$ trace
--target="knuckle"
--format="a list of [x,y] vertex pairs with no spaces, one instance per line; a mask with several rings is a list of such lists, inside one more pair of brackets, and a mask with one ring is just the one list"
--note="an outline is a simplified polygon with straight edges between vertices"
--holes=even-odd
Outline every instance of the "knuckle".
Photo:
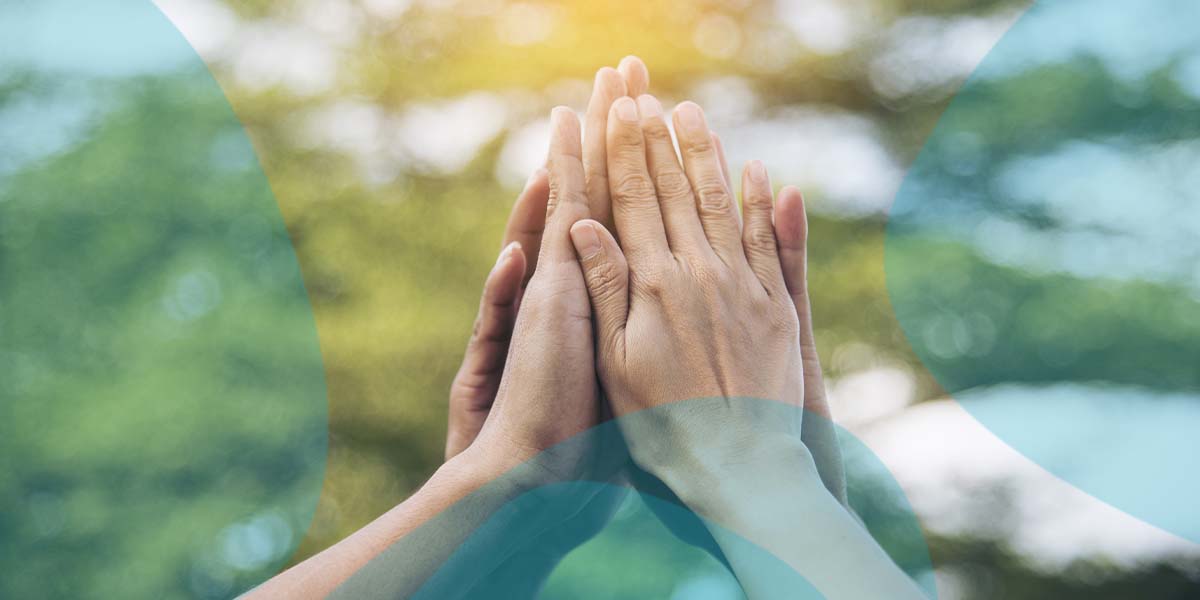
[[593,266],[589,271],[590,286],[594,295],[599,298],[608,298],[616,295],[622,286],[621,275],[615,265],[609,262],[604,262]]
[[661,298],[666,290],[667,286],[665,274],[661,269],[653,268],[639,269],[631,272],[630,278],[634,288],[644,295],[653,298]]
[[635,125],[630,125],[626,126],[620,126],[612,130],[611,141],[616,149],[620,150],[631,151],[639,149],[643,143],[643,134],[641,129]]
[[636,172],[627,172],[610,181],[612,193],[615,199],[619,201],[631,201],[651,199],[655,198],[655,192],[651,183],[643,174]]
[[773,230],[763,225],[752,227],[747,227],[745,237],[745,244],[747,248],[759,253],[772,254],[776,251],[776,242]]
[[672,143],[672,138],[669,129],[661,122],[651,122],[646,124],[643,129],[643,135],[647,143],[659,144]]
[[699,136],[695,139],[688,142],[685,146],[685,150],[688,154],[697,156],[709,154],[715,152],[715,149],[711,137],[707,135]]
[[658,173],[655,179],[657,190],[662,196],[675,198],[689,194],[691,191],[690,185],[683,173],[676,170],[666,170]]
[[763,210],[769,210],[772,206],[773,202],[771,194],[769,190],[759,189],[753,186],[746,186],[745,202],[756,209]]
[[697,183],[696,190],[699,200],[700,210],[711,213],[723,213],[728,211],[731,204],[731,199],[723,181],[719,178],[708,176],[703,178]]
[[564,204],[586,204],[586,194],[581,190],[570,188],[565,188],[561,186],[552,184],[550,190],[547,206],[547,215],[553,214],[555,209]]

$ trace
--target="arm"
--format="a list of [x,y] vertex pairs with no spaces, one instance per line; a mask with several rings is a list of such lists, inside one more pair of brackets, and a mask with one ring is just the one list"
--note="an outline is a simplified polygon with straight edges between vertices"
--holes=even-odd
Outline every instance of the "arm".
[[464,594],[497,564],[531,541],[531,536],[554,526],[562,514],[537,515],[537,528],[522,518],[522,528],[489,528],[486,540],[471,534],[511,500],[526,491],[554,481],[606,476],[592,471],[591,448],[575,445],[562,452],[559,443],[594,426],[599,420],[599,398],[595,372],[587,291],[569,240],[569,227],[588,213],[580,146],[580,126],[572,111],[561,107],[552,112],[552,137],[548,163],[548,200],[537,268],[523,296],[522,307],[515,322],[504,371],[486,419],[471,445],[451,459],[411,498],[336,545],[282,573],[250,593],[251,598],[323,598],[332,593],[356,598],[411,597],[468,538],[488,551],[478,571],[444,583],[450,587],[443,596]]
[[[738,538],[768,550],[831,598],[920,597],[916,589],[822,483],[811,453],[801,440],[805,386],[797,311],[783,274],[773,218],[770,184],[760,162],[749,164],[744,175],[743,228],[701,110],[687,102],[674,112],[682,163],[677,161],[658,101],[643,95],[637,102],[618,100],[608,121],[608,164],[614,219],[622,246],[597,222],[580,222],[571,231],[587,281],[596,322],[597,369],[637,465],[663,480],[692,509],[719,526],[709,528],[751,599],[784,595],[765,574],[763,563]],[[784,406],[782,414],[763,406]]]

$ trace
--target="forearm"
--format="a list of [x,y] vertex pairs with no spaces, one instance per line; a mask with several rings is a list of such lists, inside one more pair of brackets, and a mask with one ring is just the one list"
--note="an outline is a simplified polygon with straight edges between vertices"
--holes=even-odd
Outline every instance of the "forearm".
[[[326,598],[353,576],[371,570],[372,562],[385,562],[391,578],[387,591],[405,591],[404,597],[411,595],[441,567],[473,531],[503,505],[521,493],[522,488],[503,478],[494,479],[495,469],[467,453],[447,462],[413,496],[338,543],[283,572],[246,595],[245,598]],[[386,597],[384,590],[368,590],[368,597]],[[401,551],[410,545],[421,547],[419,554]],[[442,517],[452,506],[456,508],[453,520]],[[397,554],[395,560],[384,554]]]
[[[700,408],[706,404],[702,401],[687,413],[696,419],[675,431],[690,438],[672,440],[673,450],[665,460],[635,455],[635,460],[662,479],[688,507],[703,518],[750,599],[805,597],[794,589],[798,574],[826,599],[924,598],[913,583],[891,560],[868,533],[822,483],[810,453],[796,435],[774,426],[787,418],[782,412],[772,422],[739,427]],[[796,410],[767,404],[765,413]]]

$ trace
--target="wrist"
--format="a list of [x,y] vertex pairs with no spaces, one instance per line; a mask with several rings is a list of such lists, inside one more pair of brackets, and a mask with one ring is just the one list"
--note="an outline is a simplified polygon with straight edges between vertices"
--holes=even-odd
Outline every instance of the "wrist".
[[734,488],[747,487],[763,494],[764,488],[785,482],[790,486],[824,488],[811,453],[800,438],[803,409],[790,404],[744,397],[712,397],[669,403],[622,417],[620,421],[633,460],[639,467],[661,479],[690,507],[733,501],[746,493]]
[[832,497],[822,483],[811,453],[798,437],[784,434],[771,433],[754,436],[750,439],[717,443],[709,442],[678,453],[669,464],[656,466],[653,472],[692,510],[705,517],[732,524],[748,516],[768,514],[765,508],[783,504],[800,505],[818,505]]

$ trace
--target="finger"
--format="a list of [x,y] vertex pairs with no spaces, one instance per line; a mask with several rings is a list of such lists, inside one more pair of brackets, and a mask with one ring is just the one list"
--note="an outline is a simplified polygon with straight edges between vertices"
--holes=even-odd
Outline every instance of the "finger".
[[802,439],[811,450],[823,483],[842,503],[846,505],[846,484],[840,449],[830,418],[830,412],[813,331],[813,322],[807,284],[806,248],[808,231],[803,198],[798,189],[788,186],[779,193],[775,209],[775,226],[779,257],[786,288],[796,310],[799,323],[799,338],[803,367],[804,409],[816,417],[802,420]]
[[506,247],[513,242],[518,242],[523,252],[523,256],[529,257],[521,287],[525,287],[536,268],[537,256],[540,250],[541,240],[545,223],[549,192],[548,173],[545,168],[537,168],[529,178],[523,190],[515,202],[508,219],[505,230],[504,243]]
[[567,234],[572,224],[588,215],[588,210],[582,156],[579,121],[574,112],[567,107],[556,107],[551,113],[551,137],[548,158],[549,186],[546,221],[539,260],[558,263],[576,260]]
[[614,352],[617,360],[624,360],[624,332],[628,314],[629,282],[629,266],[614,237],[597,222],[585,219],[572,226],[570,233],[584,276],[592,306],[596,342],[600,353]]
[[749,162],[743,171],[742,180],[742,208],[745,226],[742,231],[742,241],[745,254],[751,269],[768,294],[782,296],[786,289],[782,276],[772,216],[772,189],[766,170],[760,161],[755,160]]
[[587,107],[585,119],[586,126],[583,144],[583,162],[591,218],[611,227],[612,222],[607,173],[606,142],[607,118],[613,101],[626,94],[626,82],[618,71],[606,66],[596,73],[593,92]]
[[635,98],[647,92],[649,88],[649,75],[647,67],[641,59],[635,56],[630,55],[622,59],[618,66],[618,70],[625,80],[626,92],[631,98]]
[[712,254],[697,212],[692,188],[676,155],[671,133],[662,116],[662,107],[658,100],[650,95],[640,95],[637,100],[642,119],[641,124],[646,151],[647,166],[656,190],[670,250],[677,255]]
[[[714,148],[725,182],[726,188],[732,199],[735,195],[732,186],[732,181],[730,171],[722,143],[718,135],[714,132],[710,131],[710,135],[713,141]],[[738,213],[739,219],[739,226],[743,226],[741,215],[742,214]]]
[[720,164],[722,173],[725,180],[725,185],[731,196],[733,195],[732,181],[730,172],[722,141],[716,132],[710,132],[710,134],[717,157]]
[[[805,387],[806,409],[828,416],[829,411],[825,396],[812,328],[812,321],[807,282],[806,246],[807,242],[807,223],[803,198],[798,189],[789,185],[780,191],[775,212],[775,223],[779,258],[786,289],[794,304],[800,324],[800,342],[805,372]],[[810,400],[819,403],[810,406]]]
[[511,242],[502,250],[496,263],[486,279],[477,315],[462,363],[452,383],[449,398],[449,421],[447,445],[447,457],[455,455],[471,443],[478,433],[494,400],[500,381],[517,314],[517,304],[524,275],[527,269],[526,259],[519,242]]
[[656,257],[668,255],[669,251],[654,185],[650,178],[646,163],[645,147],[636,104],[632,98],[624,97],[614,102],[608,121],[607,146],[610,192],[617,231],[631,265],[635,269]]
[[697,199],[698,213],[710,246],[726,265],[736,268],[746,265],[737,213],[730,190],[726,188],[726,181],[720,167],[714,144],[700,107],[693,102],[684,102],[676,108],[674,115],[675,131],[678,139],[685,170]]

